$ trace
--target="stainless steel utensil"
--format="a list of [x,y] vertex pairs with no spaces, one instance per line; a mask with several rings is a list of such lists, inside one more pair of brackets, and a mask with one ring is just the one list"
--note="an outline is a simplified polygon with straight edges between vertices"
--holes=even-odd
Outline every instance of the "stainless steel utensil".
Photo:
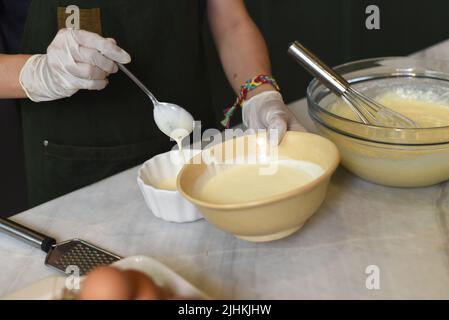
[[414,121],[384,106],[353,88],[343,77],[328,66],[317,57],[309,50],[296,40],[288,49],[288,53],[309,72],[316,77],[331,91],[343,99],[362,122],[366,124],[372,124],[381,126],[407,128],[417,128],[418,126]]
[[153,105],[157,105],[161,103],[157,99],[142,82],[129,70],[122,64],[118,63],[118,68],[128,76],[144,93],[149,97],[153,104]]
[[87,274],[93,268],[104,265],[108,265],[121,259],[121,257],[109,252],[94,245],[79,239],[73,239],[59,243],[53,238],[30,229],[8,219],[0,218],[0,231],[1,231],[27,243],[47,253],[45,261],[45,265],[49,266],[65,274],[70,266],[74,266],[78,268],[80,276]]
[[[155,123],[162,132],[168,136],[176,140],[181,139],[188,135],[193,131],[194,123],[194,118],[187,110],[175,104],[158,101],[154,95],[149,90],[135,75],[122,64],[118,64],[119,69],[125,73],[150,99],[152,101],[154,108],[153,112]],[[180,137],[177,136],[177,129],[183,129],[187,132],[183,133],[182,132]]]

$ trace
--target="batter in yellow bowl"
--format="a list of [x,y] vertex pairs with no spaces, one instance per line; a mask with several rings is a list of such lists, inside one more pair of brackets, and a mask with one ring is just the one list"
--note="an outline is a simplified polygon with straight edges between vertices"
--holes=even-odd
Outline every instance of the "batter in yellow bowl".
[[226,169],[222,170],[210,177],[200,184],[196,192],[196,196],[203,201],[216,204],[233,204],[246,203],[261,200],[287,192],[308,184],[325,172],[321,166],[307,161],[291,160],[277,160],[277,169],[268,174],[263,174],[266,165],[256,164],[251,164],[233,165]]

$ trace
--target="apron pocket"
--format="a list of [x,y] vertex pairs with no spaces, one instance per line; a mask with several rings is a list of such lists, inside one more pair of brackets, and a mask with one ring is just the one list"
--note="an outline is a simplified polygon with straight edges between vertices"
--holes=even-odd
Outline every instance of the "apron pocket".
[[58,144],[48,141],[44,141],[44,186],[45,192],[49,198],[54,198],[80,188],[137,165],[143,162],[153,155],[162,152],[164,144],[156,139],[134,144],[122,145],[110,147],[99,147],[71,146]]

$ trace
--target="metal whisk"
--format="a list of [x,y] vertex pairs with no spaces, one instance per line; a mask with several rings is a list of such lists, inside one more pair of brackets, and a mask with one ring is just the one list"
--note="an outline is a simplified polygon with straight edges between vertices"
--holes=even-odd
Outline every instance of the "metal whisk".
[[366,124],[370,124],[388,127],[411,128],[417,128],[418,126],[415,122],[407,117],[384,106],[356,90],[339,74],[325,64],[310,51],[296,40],[288,49],[288,53],[308,71],[317,78],[331,91],[342,98],[362,122]]

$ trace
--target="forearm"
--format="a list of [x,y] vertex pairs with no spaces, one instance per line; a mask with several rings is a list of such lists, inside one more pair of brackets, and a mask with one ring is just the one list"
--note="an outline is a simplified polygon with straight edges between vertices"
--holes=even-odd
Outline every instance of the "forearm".
[[19,79],[20,71],[30,55],[12,55],[0,54],[0,99],[15,98],[25,98],[27,97],[20,84]]
[[[249,16],[245,8],[242,0],[231,0],[223,5],[218,3],[223,0],[209,0],[208,5],[208,15],[212,33],[216,44],[225,73],[231,85],[236,93],[238,93],[241,85],[247,80],[257,75],[262,74],[271,75],[271,67],[267,47],[263,38],[259,30],[253,21]],[[263,90],[272,89],[268,84],[260,87],[250,94],[252,95]]]

